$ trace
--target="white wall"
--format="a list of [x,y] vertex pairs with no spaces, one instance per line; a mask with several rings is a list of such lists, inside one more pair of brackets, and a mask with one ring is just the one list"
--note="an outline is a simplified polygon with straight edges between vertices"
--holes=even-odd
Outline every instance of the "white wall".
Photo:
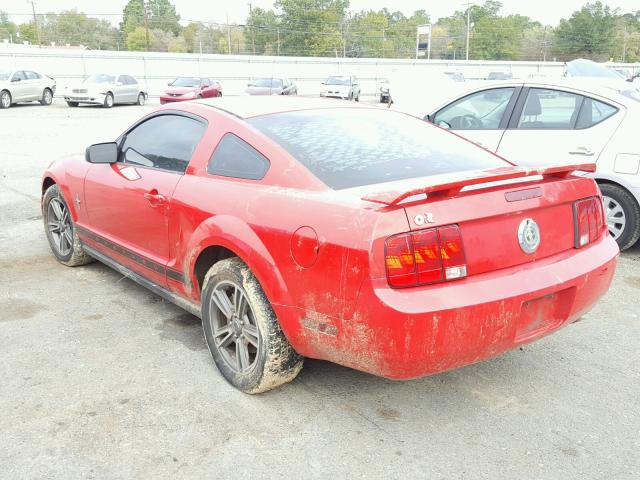
[[[332,73],[352,73],[360,78],[363,95],[377,94],[380,80],[385,77],[428,78],[430,74],[446,71],[460,71],[468,78],[484,78],[492,71],[512,72],[516,78],[525,78],[531,75],[558,76],[563,73],[564,63],[542,62],[460,61],[332,58],[302,57],[274,57],[241,55],[185,54],[146,52],[93,51],[58,48],[42,48],[31,46],[0,43],[0,69],[30,68],[51,76],[57,80],[58,88],[77,82],[88,74],[102,72],[131,73],[147,84],[150,95],[157,96],[166,84],[177,75],[198,75],[214,77],[222,83],[224,93],[228,95],[241,94],[250,78],[264,76],[287,76],[297,83],[300,95],[318,94],[322,80]],[[640,72],[640,65],[630,67]]]

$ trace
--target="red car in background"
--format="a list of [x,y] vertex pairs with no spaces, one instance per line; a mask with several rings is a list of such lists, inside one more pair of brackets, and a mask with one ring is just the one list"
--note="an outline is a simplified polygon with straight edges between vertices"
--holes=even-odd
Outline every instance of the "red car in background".
[[205,98],[218,97],[222,96],[222,88],[219,82],[210,78],[192,77],[178,77],[167,85],[169,86],[160,97],[160,104],[192,100],[198,98]]
[[602,197],[594,180],[572,175],[574,170],[594,170],[593,164],[531,169],[520,168],[432,124],[396,111],[321,100],[235,97],[216,100],[200,100],[154,111],[133,124],[115,142],[93,145],[84,154],[52,163],[43,175],[42,204],[46,234],[54,255],[64,265],[77,266],[97,259],[201,318],[206,341],[219,371],[235,387],[249,393],[263,392],[293,379],[301,369],[303,357],[323,359],[392,379],[407,379],[432,374],[486,359],[537,339],[579,319],[609,289],[619,252],[603,221]]

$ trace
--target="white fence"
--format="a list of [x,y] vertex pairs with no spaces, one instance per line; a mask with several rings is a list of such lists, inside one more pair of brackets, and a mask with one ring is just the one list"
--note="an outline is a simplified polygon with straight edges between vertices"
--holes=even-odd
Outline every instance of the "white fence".
[[[0,70],[19,68],[30,68],[51,76],[57,80],[59,88],[75,83],[88,74],[102,72],[120,72],[134,75],[147,84],[151,96],[158,96],[166,84],[177,75],[210,76],[222,82],[224,94],[241,94],[251,78],[267,76],[284,76],[296,81],[300,94],[317,94],[323,79],[334,73],[350,73],[359,77],[363,96],[377,93],[382,78],[401,76],[405,78],[428,78],[430,74],[449,71],[461,72],[468,79],[486,78],[490,72],[509,72],[516,78],[526,78],[532,75],[541,76],[561,76],[564,70],[564,63],[553,62],[454,61],[427,60],[294,57],[254,56],[242,55],[186,54],[142,52],[93,51],[59,48],[40,48],[32,46],[0,43]],[[640,65],[621,64],[616,66],[635,72],[640,71]]]

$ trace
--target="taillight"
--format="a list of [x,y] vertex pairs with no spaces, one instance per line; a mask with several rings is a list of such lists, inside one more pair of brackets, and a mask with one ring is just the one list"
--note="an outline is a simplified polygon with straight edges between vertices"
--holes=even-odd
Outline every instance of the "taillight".
[[600,197],[590,197],[585,199],[579,200],[574,203],[574,227],[575,231],[574,248],[581,248],[593,242],[602,235],[604,228],[603,216],[604,218],[602,201]]
[[460,230],[457,224],[443,227],[396,235],[387,239],[385,243],[385,257],[387,277],[389,285],[397,288],[431,284],[467,277],[466,260]]

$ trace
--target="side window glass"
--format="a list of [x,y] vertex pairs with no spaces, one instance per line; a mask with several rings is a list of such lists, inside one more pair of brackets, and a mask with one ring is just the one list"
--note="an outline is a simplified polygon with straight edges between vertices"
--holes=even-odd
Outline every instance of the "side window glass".
[[202,85],[207,87],[211,85],[211,83],[209,79],[203,79],[202,81]]
[[25,72],[27,79],[31,80],[35,80],[41,78],[40,75],[34,72],[30,71],[27,71]]
[[557,90],[541,89],[533,88],[529,90],[517,127],[519,129],[573,129],[579,113],[582,104],[583,96],[571,93]]
[[137,83],[136,79],[134,77],[127,75],[126,74],[125,78],[127,82],[127,84],[134,85],[138,84]]
[[207,171],[211,174],[229,177],[257,180],[262,179],[268,170],[270,163],[264,156],[247,143],[235,135],[228,132],[221,140],[212,155],[209,162]]
[[13,81],[18,80],[18,79],[22,81],[26,80],[26,78],[23,71],[16,71],[13,76],[12,79]]
[[498,129],[505,113],[507,107],[515,90],[514,86],[505,88],[492,89],[474,93],[463,98],[445,107],[435,114],[433,122],[457,130],[483,130]]
[[586,97],[585,98],[576,125],[576,129],[584,129],[589,128],[607,119],[617,113],[618,109],[608,104]]
[[125,76],[124,75],[120,75],[117,80],[117,83],[119,83],[123,85],[125,85],[127,84],[127,80]]
[[120,161],[137,165],[184,173],[193,153],[204,133],[206,125],[194,119],[176,115],[161,115],[152,118],[139,125],[127,134],[121,148],[121,156]]

